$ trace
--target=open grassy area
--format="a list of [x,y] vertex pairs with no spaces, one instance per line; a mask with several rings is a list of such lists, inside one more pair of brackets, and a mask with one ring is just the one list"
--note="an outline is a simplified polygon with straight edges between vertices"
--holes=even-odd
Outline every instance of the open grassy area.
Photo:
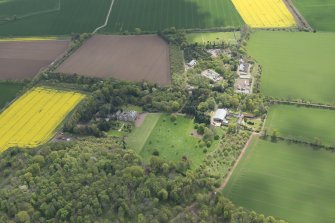
[[324,144],[331,145],[335,144],[335,130],[334,126],[335,120],[335,111],[331,110],[312,108],[301,107],[285,105],[276,105],[271,107],[266,123],[266,128],[270,135],[274,129],[277,130],[279,135],[285,137],[293,137],[305,141],[310,142],[314,142],[316,137],[320,139]]
[[158,0],[124,0],[120,1],[116,1],[106,29],[104,30],[110,32],[133,31],[137,28],[148,31],[162,30],[165,28],[173,27],[180,28],[204,28],[217,27],[240,26],[243,22],[230,0]]
[[293,2],[295,6],[305,18],[313,28],[319,31],[335,31],[335,0],[321,0],[323,1],[317,0],[293,0]]
[[181,160],[183,156],[188,157],[192,162],[192,168],[197,167],[203,160],[204,154],[203,149],[197,147],[198,139],[194,136],[190,135],[194,129],[194,124],[192,119],[182,116],[177,116],[176,124],[170,120],[170,115],[162,115],[159,119],[155,127],[152,131],[145,144],[140,154],[145,160],[149,160],[155,150],[159,151],[160,157],[161,157],[167,160],[177,162]]
[[210,42],[212,43],[215,42],[216,44],[220,44],[222,41],[226,43],[236,44],[238,39],[240,38],[240,32],[201,32],[199,33],[193,33],[187,34],[187,38],[190,43],[206,44]]
[[156,125],[158,121],[161,116],[161,114],[151,113],[153,114],[147,114],[143,122],[140,127],[134,129],[130,135],[128,137],[126,141],[129,147],[139,153],[140,153],[148,138]]
[[335,213],[333,209],[334,201],[333,197],[335,193],[334,185],[335,183],[335,154],[324,150],[315,150],[311,148],[297,144],[288,144],[285,142],[272,143],[264,140],[256,139],[248,149],[247,152],[237,167],[224,191],[225,195],[238,205],[269,215],[276,216],[294,223],[332,223],[335,218]]
[[0,110],[8,103],[9,103],[14,99],[15,99],[17,93],[22,89],[23,85],[24,84],[8,83],[3,82],[5,83],[0,82]]
[[[96,28],[104,23],[109,7],[111,0],[60,0],[60,9],[28,16],[21,18],[19,17],[15,20],[8,22],[0,22],[0,36],[33,36],[56,35],[62,35],[74,33],[92,32]],[[59,1],[43,0],[44,1],[38,0],[10,0],[0,4],[0,10],[4,4],[16,4],[19,6],[8,7],[5,14],[16,15],[19,8],[22,12],[17,15],[28,13],[32,11],[40,11],[41,4],[37,2],[47,3],[44,2],[55,2],[59,5]],[[5,13],[0,11],[0,19]]]
[[273,97],[287,99],[291,98],[296,99],[306,99],[314,102],[329,103],[335,104],[334,84],[335,80],[334,70],[332,65],[335,57],[335,33],[313,33],[291,32],[275,32],[259,31],[252,34],[247,46],[248,53],[260,63],[263,67],[261,82],[261,90],[264,95]]

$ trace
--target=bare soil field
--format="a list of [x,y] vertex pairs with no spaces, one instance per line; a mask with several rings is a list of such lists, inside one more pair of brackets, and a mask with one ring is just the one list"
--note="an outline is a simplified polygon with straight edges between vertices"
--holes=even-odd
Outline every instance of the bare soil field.
[[38,73],[40,69],[47,66],[64,53],[67,49],[69,44],[68,40],[45,40],[41,41],[20,41],[16,42],[10,41],[0,41],[0,80],[19,80],[28,79],[34,77]]
[[169,51],[167,43],[159,37],[154,35],[134,36],[104,35],[96,35],[90,39],[61,65],[57,70],[57,72],[69,74],[77,74],[87,76],[105,78],[111,77],[117,79],[128,81],[133,81],[138,82],[143,81],[147,81],[161,85],[167,85],[171,83],[170,72]]

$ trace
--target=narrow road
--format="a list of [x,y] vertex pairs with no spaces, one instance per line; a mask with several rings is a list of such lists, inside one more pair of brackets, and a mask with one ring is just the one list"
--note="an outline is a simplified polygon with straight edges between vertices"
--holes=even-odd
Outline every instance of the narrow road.
[[239,156],[235,162],[234,166],[233,166],[224,180],[220,186],[221,187],[216,188],[215,191],[216,192],[218,192],[224,189],[229,181],[233,173],[240,161],[243,157],[245,154],[247,149],[250,145],[254,137],[259,135],[259,133],[253,132],[249,138],[247,142],[241,152]]

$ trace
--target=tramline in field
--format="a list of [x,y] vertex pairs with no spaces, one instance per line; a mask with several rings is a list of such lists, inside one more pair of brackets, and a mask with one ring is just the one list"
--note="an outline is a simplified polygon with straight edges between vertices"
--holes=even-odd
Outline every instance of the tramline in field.
[[238,11],[245,22],[247,24],[251,27],[256,28],[283,28],[292,27],[296,25],[295,20],[293,16],[288,9],[282,0],[258,0],[254,1],[246,0],[233,0],[232,2]]
[[1,114],[0,115],[0,152],[1,152],[11,147],[25,147],[32,148],[47,142],[53,135],[56,128],[63,120],[66,116],[84,97],[83,95],[73,92],[66,92],[38,87],[28,92],[21,97],[16,101]]

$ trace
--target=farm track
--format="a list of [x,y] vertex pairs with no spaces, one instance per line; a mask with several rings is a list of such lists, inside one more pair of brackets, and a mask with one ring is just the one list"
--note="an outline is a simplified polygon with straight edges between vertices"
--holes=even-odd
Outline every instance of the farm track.
[[107,25],[112,11],[114,4],[115,0],[112,0],[111,3],[109,10],[106,17],[105,23],[101,26],[98,27],[93,31],[92,35],[93,34],[97,33],[100,29],[105,28]]
[[298,27],[309,30],[309,31],[313,31],[313,29],[307,21],[301,14],[298,10],[294,5],[292,1],[293,0],[283,0],[283,1],[291,13],[294,17],[297,23]]
[[[254,138],[259,136],[261,134],[254,132],[253,132],[246,143],[241,152],[239,156],[236,160],[234,165],[229,172],[224,180],[219,187],[215,189],[211,192],[209,194],[213,195],[213,191],[214,193],[214,194],[224,189],[228,183],[233,173],[240,161],[244,156],[248,147],[249,147],[251,143]],[[177,220],[180,215],[186,211],[188,211],[192,212],[195,217],[197,217],[194,210],[197,204],[198,204],[195,200],[195,202],[193,202],[188,206],[174,218],[170,220],[170,222],[174,223],[176,219]]]

